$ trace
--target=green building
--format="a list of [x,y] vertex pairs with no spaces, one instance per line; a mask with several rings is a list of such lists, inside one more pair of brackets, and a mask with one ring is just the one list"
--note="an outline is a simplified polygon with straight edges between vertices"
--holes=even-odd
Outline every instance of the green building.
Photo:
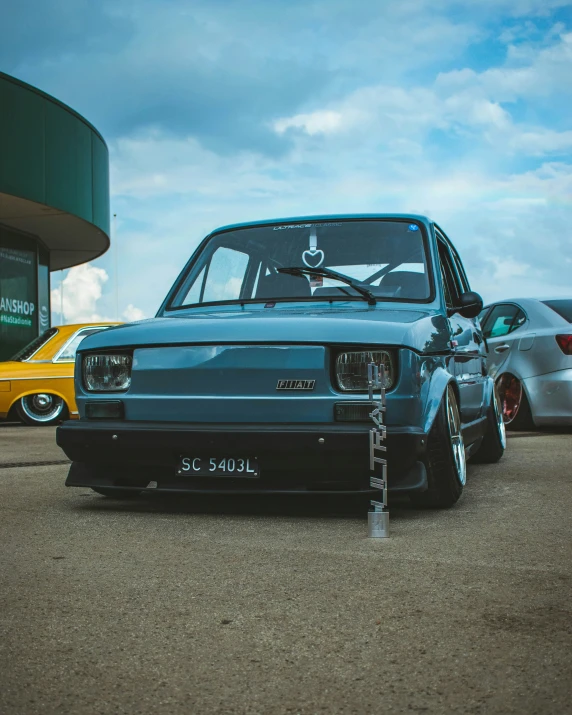
[[109,162],[107,145],[98,131],[80,115],[59,101],[35,88],[0,72],[0,360],[5,360],[50,326],[50,272],[71,267],[95,259],[109,248]]

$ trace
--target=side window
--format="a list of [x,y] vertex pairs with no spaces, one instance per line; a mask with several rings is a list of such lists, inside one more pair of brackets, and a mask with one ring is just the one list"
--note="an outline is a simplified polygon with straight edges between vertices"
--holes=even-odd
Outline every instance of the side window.
[[453,250],[453,257],[457,271],[463,293],[464,292],[470,291],[470,288],[463,265],[457,252]]
[[522,326],[526,321],[526,316],[522,310],[519,310],[511,327],[511,332]]
[[239,299],[244,281],[249,261],[249,257],[246,253],[223,246],[217,249],[212,256],[209,263],[201,269],[199,273],[188,288],[180,304],[183,305]]
[[478,317],[480,323],[481,325],[485,324],[483,322],[490,309],[490,306],[486,306],[481,312]]
[[507,335],[523,325],[526,320],[525,314],[516,306],[512,304],[501,304],[494,307],[490,312],[483,325],[483,332],[485,339],[500,337]]
[[463,290],[456,272],[451,254],[446,244],[442,241],[438,239],[438,249],[446,303],[449,308],[459,304],[459,297]]
[[87,336],[99,331],[105,329],[105,325],[101,327],[97,327],[90,329],[85,329],[78,332],[72,338],[64,347],[62,351],[54,362],[64,362],[75,361],[76,353],[79,345]]
[[478,324],[481,328],[482,332],[484,330],[485,320],[491,308],[490,306],[486,306],[481,312],[478,317]]
[[201,302],[201,294],[203,289],[205,273],[205,268],[203,267],[196,279],[193,282],[184,300],[184,304],[195,304]]
[[450,280],[447,280],[447,276],[442,262],[440,260],[440,266],[441,280],[443,285],[445,300],[447,307],[453,307],[453,301],[450,284]]

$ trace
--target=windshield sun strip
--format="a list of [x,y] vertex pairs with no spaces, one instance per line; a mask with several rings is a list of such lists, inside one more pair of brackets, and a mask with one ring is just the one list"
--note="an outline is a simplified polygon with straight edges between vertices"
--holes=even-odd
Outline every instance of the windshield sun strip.
[[[177,312],[183,310],[214,306],[235,305],[241,306],[245,305],[264,304],[291,303],[311,303],[358,302],[364,304],[365,302],[361,296],[355,296],[347,294],[338,296],[281,297],[273,298],[236,299],[203,303],[195,303],[178,306],[171,306],[164,309],[163,313]],[[425,304],[433,302],[434,298],[418,299],[393,298],[385,297],[377,297],[377,303],[389,302],[403,304]]]

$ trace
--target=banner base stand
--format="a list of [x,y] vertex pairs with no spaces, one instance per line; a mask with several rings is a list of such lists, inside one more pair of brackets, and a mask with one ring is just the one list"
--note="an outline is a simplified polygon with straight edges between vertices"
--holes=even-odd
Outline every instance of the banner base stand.
[[368,511],[368,537],[373,538],[385,538],[389,537],[389,512],[385,511]]

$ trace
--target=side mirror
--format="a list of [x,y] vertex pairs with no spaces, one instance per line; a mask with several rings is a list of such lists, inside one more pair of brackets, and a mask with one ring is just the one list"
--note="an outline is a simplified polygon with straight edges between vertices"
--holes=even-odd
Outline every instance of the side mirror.
[[481,297],[478,293],[471,291],[467,291],[460,296],[459,305],[455,306],[455,308],[449,311],[452,314],[457,313],[466,318],[474,318],[478,316],[483,309],[483,301]]

